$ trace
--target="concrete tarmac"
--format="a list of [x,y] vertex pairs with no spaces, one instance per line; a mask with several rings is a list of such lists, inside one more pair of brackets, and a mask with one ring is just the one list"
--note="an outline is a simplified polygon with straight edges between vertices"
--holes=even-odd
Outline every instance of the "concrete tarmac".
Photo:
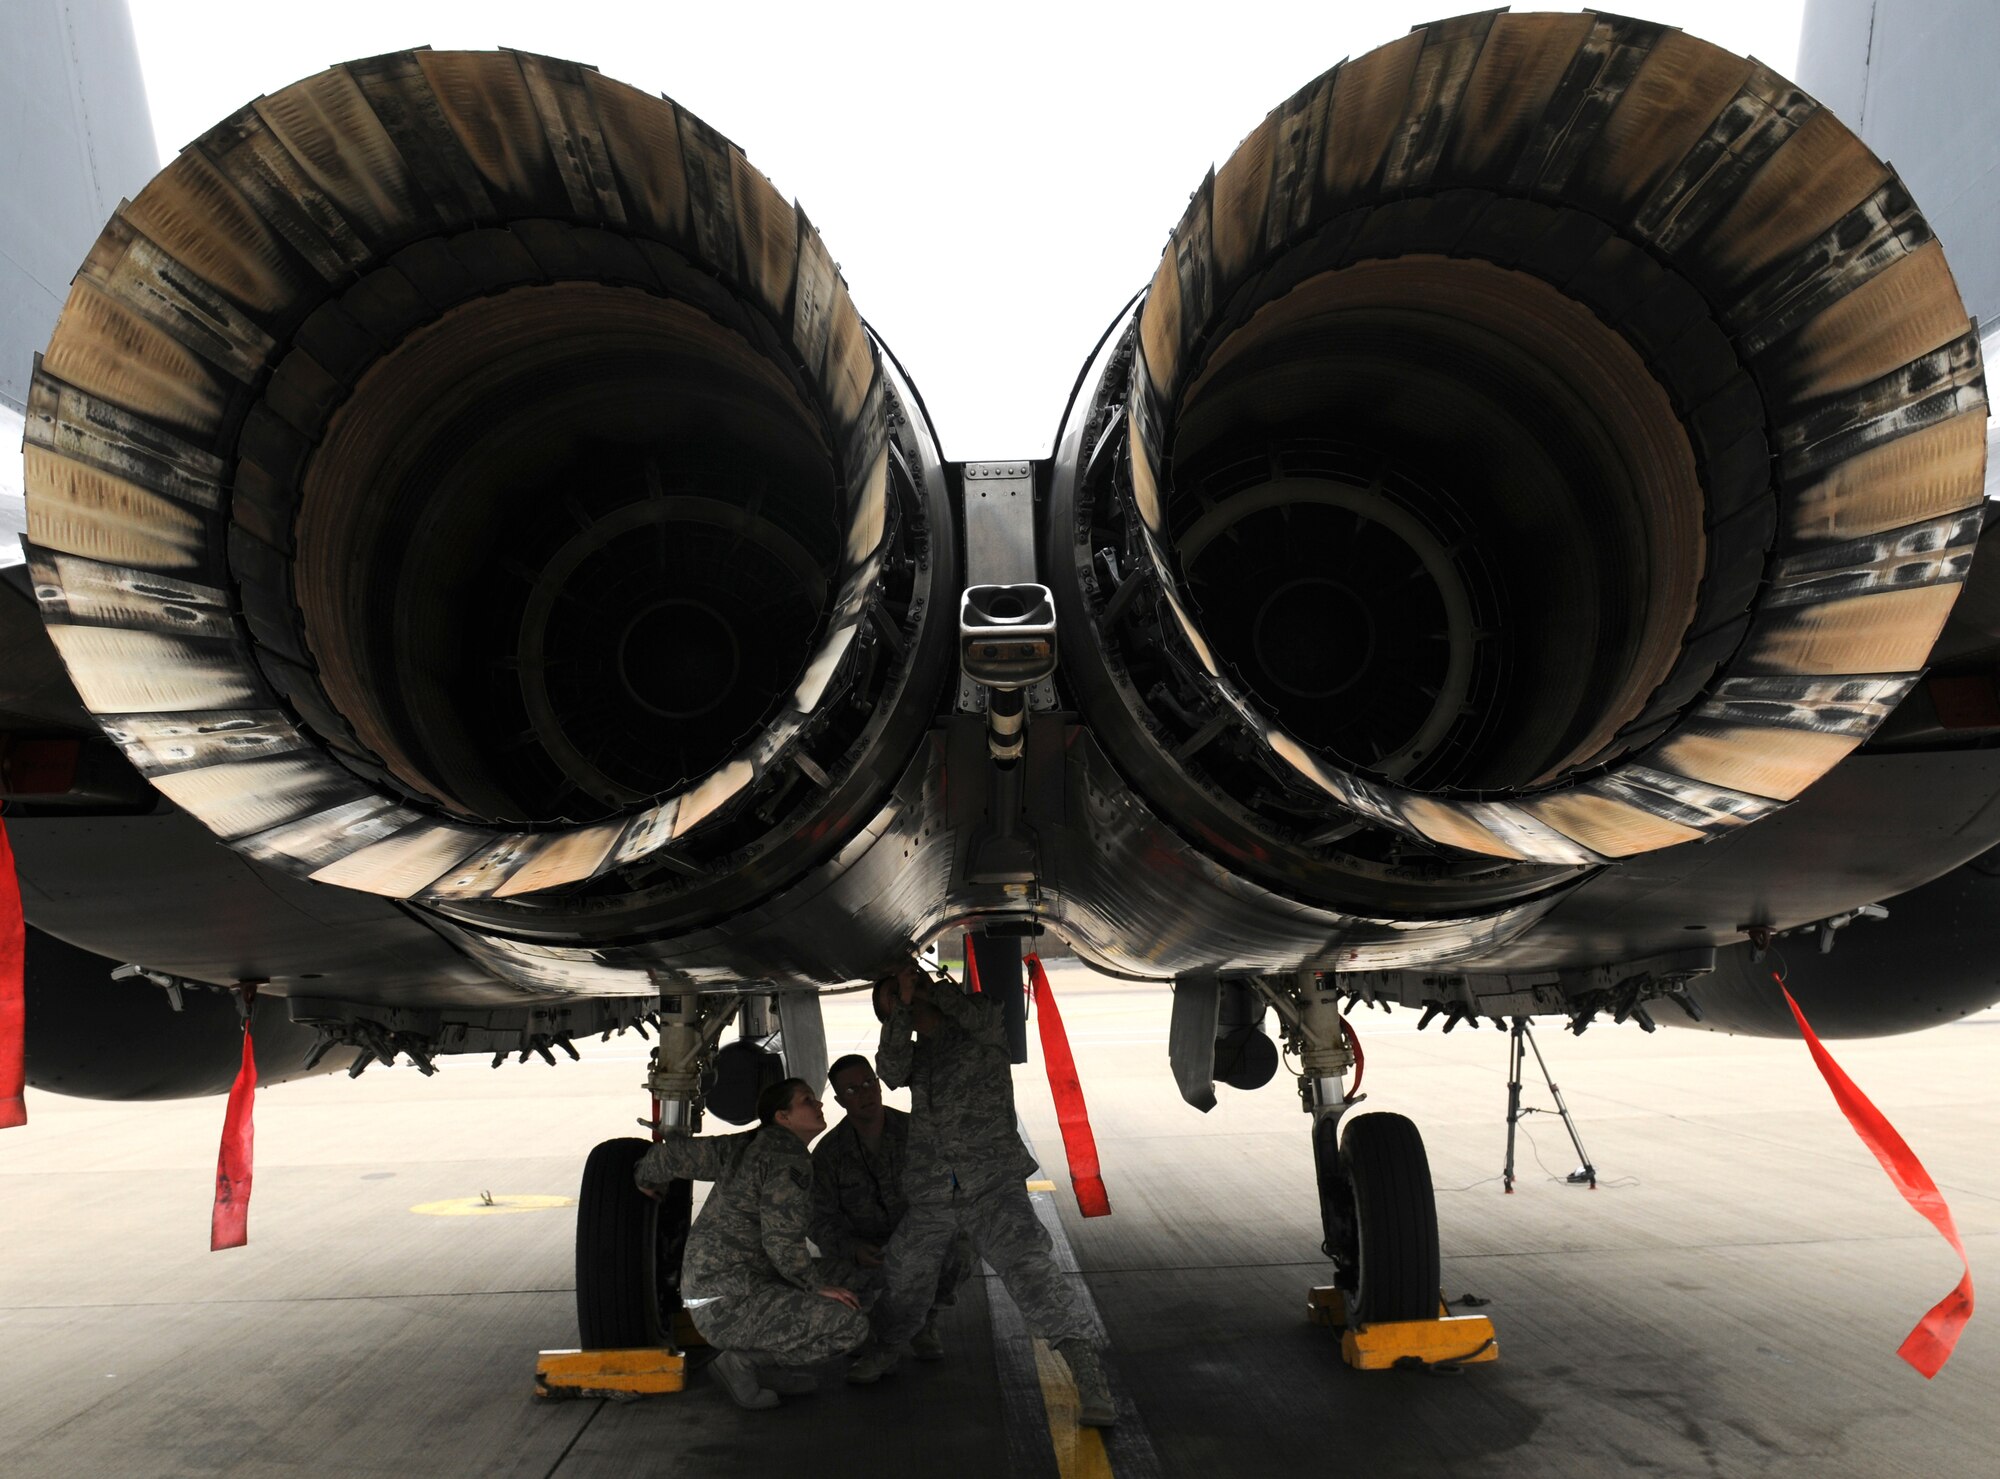
[[[1502,1358],[1455,1376],[1346,1370],[1330,1334],[1303,1321],[1306,1288],[1324,1281],[1305,1121],[1286,1075],[1203,1116],[1180,1103],[1166,1066],[1167,991],[1103,981],[1071,966],[1052,972],[1088,1098],[1115,1215],[1078,1218],[1039,1061],[1016,1071],[1021,1113],[1058,1189],[1044,1194],[1107,1328],[1129,1416],[1108,1447],[1075,1432],[1054,1375],[999,1290],[976,1278],[945,1325],[951,1356],[862,1390],[838,1384],[770,1413],[741,1414],[699,1373],[685,1393],[628,1404],[532,1400],[535,1352],[574,1344],[572,1208],[506,1210],[511,1197],[571,1198],[589,1146],[636,1129],[645,1044],[628,1035],[554,1068],[454,1058],[434,1079],[405,1068],[282,1086],[260,1096],[250,1246],[211,1255],[206,1227],[222,1101],[117,1106],[30,1093],[30,1125],[0,1135],[1,1476],[17,1476],[683,1475],[1126,1474],[1609,1475],[1988,1476],[2000,1465],[2000,1313],[1975,1318],[1945,1372],[1927,1384],[1893,1354],[1910,1325],[1958,1280],[1957,1258],[1901,1200],[1842,1119],[1800,1043],[1599,1026],[1577,1040],[1548,1025],[1537,1034],[1602,1177],[1595,1193],[1562,1182],[1576,1160],[1553,1113],[1526,1121],[1518,1193],[1501,1195],[1506,1040],[1494,1030],[1415,1033],[1415,1013],[1360,1013],[1369,1108],[1406,1112],[1424,1128],[1439,1196],[1446,1294],[1487,1298]],[[2000,1011],[1910,1037],[1833,1045],[1837,1057],[1898,1126],[1946,1193],[1978,1274],[2000,1270]],[[830,1050],[873,1049],[865,998],[828,1000]]]

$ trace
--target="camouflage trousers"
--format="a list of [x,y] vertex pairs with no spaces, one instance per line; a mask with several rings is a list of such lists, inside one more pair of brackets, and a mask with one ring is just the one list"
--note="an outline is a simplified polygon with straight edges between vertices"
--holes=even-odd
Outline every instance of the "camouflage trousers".
[[688,1312],[696,1328],[714,1349],[753,1352],[777,1365],[808,1366],[845,1353],[861,1345],[869,1335],[868,1317],[825,1296],[773,1280],[747,1291],[693,1304]]
[[[955,1305],[957,1292],[978,1268],[979,1258],[970,1240],[963,1232],[958,1232],[950,1241],[943,1258],[936,1287],[929,1308],[935,1310]],[[853,1260],[826,1260],[823,1265],[829,1283],[849,1288],[862,1297],[865,1307],[879,1298],[887,1287],[887,1266],[863,1267]]]
[[886,1290],[873,1315],[875,1336],[882,1345],[895,1347],[910,1339],[924,1322],[938,1289],[940,1270],[960,1234],[994,1269],[1032,1334],[1053,1344],[1074,1337],[1097,1343],[1097,1331],[1076,1291],[1054,1260],[1050,1236],[1036,1215],[1025,1187],[1011,1180],[974,1195],[955,1188],[947,1201],[914,1201],[885,1249]]

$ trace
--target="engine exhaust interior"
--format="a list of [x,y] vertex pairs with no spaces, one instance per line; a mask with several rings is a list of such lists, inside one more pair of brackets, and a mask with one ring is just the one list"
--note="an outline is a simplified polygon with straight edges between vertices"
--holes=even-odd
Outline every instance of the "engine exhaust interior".
[[1173,434],[1166,534],[1201,629],[1254,698],[1299,738],[1365,771],[1429,788],[1484,790],[1540,786],[1598,760],[1668,674],[1690,623],[1704,562],[1703,501],[1690,450],[1662,386],[1613,327],[1537,278],[1478,260],[1411,255],[1318,275],[1265,306],[1221,345],[1183,397]]
[[399,344],[363,377],[305,471],[297,523],[296,595],[327,692],[362,744],[411,792],[482,822],[516,825],[592,821],[689,784],[719,766],[769,723],[797,685],[822,627],[840,556],[839,490],[825,431],[784,373],[740,337],[685,304],[614,286],[529,286],[468,303]]

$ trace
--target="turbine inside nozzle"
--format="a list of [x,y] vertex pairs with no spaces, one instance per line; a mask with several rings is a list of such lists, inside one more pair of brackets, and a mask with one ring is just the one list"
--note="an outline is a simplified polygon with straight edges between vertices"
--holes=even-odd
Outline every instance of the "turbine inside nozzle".
[[1692,455],[1666,392],[1616,329],[1539,279],[1482,261],[1413,255],[1321,273],[1264,306],[1219,345],[1175,408],[1163,538],[1203,634],[1249,693],[1294,736],[1366,773],[1431,788],[1486,790],[1541,786],[1599,758],[1668,674],[1687,631],[1704,565],[1703,498]]
[[838,486],[823,428],[783,374],[748,344],[685,304],[599,284],[526,287],[465,305],[397,347],[364,376],[305,470],[299,511],[296,592],[328,695],[364,745],[408,788],[472,819],[519,824],[593,820],[696,781],[745,745],[787,702],[814,647],[839,570]]

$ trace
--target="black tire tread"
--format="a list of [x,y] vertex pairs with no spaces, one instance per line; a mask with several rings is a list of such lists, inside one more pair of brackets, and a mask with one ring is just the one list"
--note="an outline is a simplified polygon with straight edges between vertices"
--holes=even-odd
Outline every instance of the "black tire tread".
[[632,1169],[651,1145],[647,1140],[628,1137],[604,1141],[592,1149],[583,1170],[578,1200],[576,1231],[576,1298],[580,1346],[584,1349],[618,1349],[657,1346],[661,1339],[654,1251],[658,1221],[657,1206],[637,1190]]
[[1437,1313],[1441,1274],[1435,1197],[1423,1142],[1415,1124],[1402,1115],[1376,1113],[1357,1117],[1347,1124],[1340,1151],[1355,1203],[1355,1225],[1360,1255],[1353,1317],[1363,1324],[1431,1318]]

